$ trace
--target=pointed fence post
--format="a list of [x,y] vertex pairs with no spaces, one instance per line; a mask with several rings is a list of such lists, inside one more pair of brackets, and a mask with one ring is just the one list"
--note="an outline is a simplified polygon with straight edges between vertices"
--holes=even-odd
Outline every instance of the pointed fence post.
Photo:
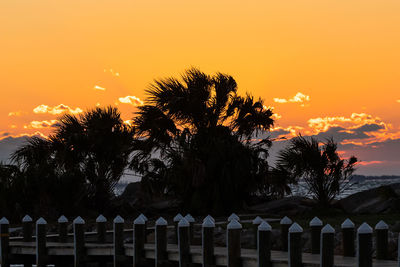
[[373,229],[366,223],[364,223],[358,228],[357,233],[357,266],[360,267],[372,267],[372,252],[373,254],[372,245],[372,241]]
[[285,216],[285,217],[281,219],[280,223],[281,233],[280,237],[281,241],[282,250],[284,251],[288,251],[288,238],[289,228],[292,224],[292,220],[289,217]]
[[238,222],[240,222],[240,218],[237,214],[233,213],[228,217],[228,222],[232,222],[230,221],[235,220]]
[[146,225],[145,227],[146,222],[143,217],[139,215],[134,221],[133,225],[134,229],[133,233],[134,235],[133,239],[134,247],[134,257],[133,262],[134,262],[133,266],[135,267],[142,266],[144,262],[145,256],[145,252],[144,248],[146,232]]
[[139,216],[145,221],[145,226],[144,224],[145,230],[145,244],[148,240],[147,239],[147,229],[148,219],[142,212]]
[[155,243],[156,248],[155,253],[155,266],[157,267],[161,267],[166,266],[167,260],[168,260],[167,255],[167,226],[168,224],[166,220],[162,217],[161,217],[156,221],[155,226]]
[[68,240],[68,219],[63,215],[59,217],[58,222],[59,241],[61,243],[66,243]]
[[271,232],[272,228],[271,227],[266,221],[262,221],[258,227],[258,235],[257,242],[258,240],[257,249],[258,263],[258,267],[272,267],[271,256]]
[[252,228],[254,235],[254,242],[253,244],[254,248],[257,248],[258,240],[257,242],[258,238],[258,227],[263,221],[263,219],[261,217],[257,216],[252,222]]
[[311,231],[311,253],[314,254],[319,254],[320,252],[320,245],[321,231],[323,224],[323,223],[318,217],[314,217],[310,222],[309,224]]
[[227,226],[227,248],[228,252],[227,253],[228,257],[227,262],[227,267],[240,267],[241,265],[241,237],[242,225],[236,220],[234,219],[233,218]]
[[75,267],[79,267],[84,266],[86,258],[85,243],[85,235],[84,237],[85,232],[84,228],[85,222],[79,215],[73,222],[74,236],[74,265]]
[[10,266],[9,259],[9,222],[4,216],[0,221],[0,263],[1,267],[8,267]]
[[183,219],[183,217],[179,212],[173,219],[175,234],[175,243],[178,244],[178,229],[179,231],[178,226],[179,222]]
[[185,218],[189,223],[190,224],[189,231],[189,244],[192,244],[193,243],[194,235],[194,227],[195,219],[189,214],[188,213],[185,217]]
[[333,267],[334,265],[334,260],[335,238],[335,229],[330,225],[328,224],[322,228],[321,232],[321,236],[320,257],[320,266],[323,267]]
[[124,265],[126,259],[124,251],[124,220],[120,215],[116,216],[113,222],[114,226],[113,240],[114,246],[114,267],[119,267]]
[[202,228],[202,245],[203,267],[211,267],[215,266],[214,251],[214,233],[215,223],[212,217],[211,216],[207,216],[203,221]]
[[187,267],[189,266],[191,261],[190,254],[190,248],[189,237],[190,233],[189,232],[190,224],[184,217],[178,224],[178,240],[179,260],[179,267]]
[[43,218],[39,218],[36,222],[36,266],[38,267],[42,267],[46,266],[47,257],[46,242],[46,229],[47,223],[45,219]]
[[388,226],[385,222],[381,220],[381,221],[377,223],[375,227],[376,237],[376,259],[379,260],[385,260],[387,259],[388,247],[388,231],[389,227]]
[[348,257],[354,257],[355,255],[355,226],[353,222],[349,219],[347,219],[342,223],[341,227],[342,233],[342,240],[343,256]]
[[33,221],[31,217],[29,215],[25,215],[22,220],[23,236],[23,241],[26,242],[32,242],[33,225]]
[[97,235],[97,241],[100,243],[105,243],[106,239],[106,226],[107,220],[104,216],[100,214],[96,219]]
[[303,229],[300,225],[295,222],[296,223],[293,223],[289,229],[288,243],[288,259],[289,267],[301,267],[303,266],[302,261],[302,237]]

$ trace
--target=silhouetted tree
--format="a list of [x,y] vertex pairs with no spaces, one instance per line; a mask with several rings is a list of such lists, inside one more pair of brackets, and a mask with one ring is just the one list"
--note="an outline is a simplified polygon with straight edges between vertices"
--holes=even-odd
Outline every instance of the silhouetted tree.
[[333,139],[328,139],[323,143],[312,137],[306,138],[301,135],[290,140],[290,144],[284,150],[280,151],[275,171],[281,176],[291,180],[301,180],[305,182],[309,191],[315,200],[322,206],[328,206],[335,197],[339,194],[350,177],[355,170],[355,165],[358,159],[353,156],[347,160],[341,159],[337,151],[337,145]]
[[13,153],[12,158],[26,175],[27,183],[34,194],[40,194],[40,201],[52,201],[64,199],[69,202],[62,201],[61,206],[87,204],[85,205],[100,211],[106,208],[114,194],[113,189],[128,166],[132,147],[134,132],[132,128],[124,123],[118,110],[112,107],[98,108],[88,111],[79,116],[66,114],[61,117],[54,133],[47,139],[36,137],[29,138],[27,143]]
[[133,119],[137,134],[135,146],[136,150],[131,167],[143,175],[143,184],[154,194],[172,194],[183,200],[184,207],[200,212],[213,210],[226,212],[240,207],[251,195],[269,192],[268,167],[267,159],[270,142],[268,138],[260,140],[255,139],[258,133],[267,131],[273,125],[272,110],[265,107],[261,99],[255,100],[250,94],[244,97],[237,95],[237,85],[233,77],[220,73],[210,76],[192,67],[184,73],[181,80],[174,78],[156,80],[147,91],[148,97]]

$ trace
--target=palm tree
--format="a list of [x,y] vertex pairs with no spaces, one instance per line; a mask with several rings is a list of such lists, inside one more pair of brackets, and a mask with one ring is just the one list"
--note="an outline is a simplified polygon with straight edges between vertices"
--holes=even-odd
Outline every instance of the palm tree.
[[355,165],[358,159],[353,156],[347,160],[341,159],[337,151],[337,145],[333,139],[328,139],[323,143],[312,137],[306,138],[301,135],[290,140],[289,146],[279,153],[277,164],[275,170],[279,170],[281,175],[293,180],[301,180],[305,182],[310,193],[313,197],[320,205],[325,207],[329,205],[334,198],[340,193],[355,170]]
[[261,99],[255,100],[250,94],[244,97],[237,95],[237,84],[232,76],[220,73],[211,76],[193,68],[186,71],[180,79],[172,78],[156,80],[147,91],[148,96],[144,105],[140,107],[133,120],[137,133],[135,148],[137,149],[131,165],[134,170],[142,173],[147,188],[153,188],[151,192],[166,193],[181,196],[185,206],[196,210],[201,209],[226,211],[242,205],[249,196],[265,189],[267,184],[268,164],[266,160],[270,143],[267,138],[257,141],[252,140],[260,133],[269,130],[273,124],[272,111],[265,107]]
[[134,129],[124,123],[118,110],[112,106],[106,108],[96,108],[88,111],[79,116],[66,114],[61,117],[54,133],[46,139],[35,137],[30,138],[27,144],[21,147],[13,154],[12,158],[26,173],[35,173],[35,176],[43,175],[53,181],[57,181],[65,186],[64,189],[71,188],[74,192],[66,192],[58,187],[61,195],[73,194],[75,202],[87,200],[91,206],[100,211],[104,209],[113,195],[114,188],[129,164],[129,157],[132,151]]

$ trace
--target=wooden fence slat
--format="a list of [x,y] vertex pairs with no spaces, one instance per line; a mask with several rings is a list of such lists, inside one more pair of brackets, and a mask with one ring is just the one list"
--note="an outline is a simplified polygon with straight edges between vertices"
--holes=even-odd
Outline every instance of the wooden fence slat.
[[230,222],[227,226],[227,257],[228,255],[227,263],[227,267],[241,267],[241,236],[242,226],[237,220],[233,219],[232,218]]
[[10,266],[9,259],[9,221],[4,216],[0,221],[0,263],[1,267],[8,267]]
[[113,222],[114,226],[113,238],[114,248],[114,267],[120,267],[124,265],[126,260],[125,256],[124,245],[124,232],[123,234],[124,228],[124,220],[120,215],[116,216]]
[[271,227],[267,222],[263,221],[262,221],[258,227],[257,247],[258,267],[272,267],[271,256],[271,232],[272,228]]
[[46,238],[47,224],[46,220],[43,218],[39,218],[36,222],[36,266],[38,267],[42,267],[46,266],[47,260]]
[[96,219],[97,240],[100,243],[105,243],[106,241],[106,227],[107,221],[106,217],[104,217],[101,213]]
[[292,220],[289,217],[285,216],[285,217],[281,219],[280,223],[281,233],[280,237],[281,241],[281,249],[284,251],[288,251],[288,238],[289,228],[292,224]]
[[328,224],[322,228],[321,233],[320,257],[320,267],[333,267],[334,265],[334,260],[335,238],[335,229],[330,225]]
[[257,242],[258,238],[258,229],[259,225],[263,222],[263,219],[259,216],[257,216],[252,222],[252,228],[254,236],[253,239],[254,239],[253,242],[253,247],[256,248],[257,248],[258,240]]
[[321,231],[323,224],[323,223],[318,217],[314,217],[310,222],[309,224],[311,233],[311,253],[314,254],[319,254],[320,252],[320,245]]
[[59,237],[58,241],[61,243],[66,243],[68,240],[68,219],[63,215],[58,218],[58,229]]
[[134,227],[133,235],[134,249],[134,253],[133,266],[136,267],[142,266],[145,260],[145,252],[144,247],[146,236],[146,222],[144,218],[140,215],[134,220],[133,229]]
[[295,222],[296,223],[293,223],[289,229],[288,243],[288,266],[291,267],[301,267],[303,266],[302,261],[302,237],[303,229],[300,225]]
[[167,256],[167,228],[168,222],[162,217],[161,217],[156,221],[155,228],[155,266],[158,267],[165,267],[167,264],[168,257]]
[[347,219],[342,223],[341,227],[342,233],[342,240],[343,256],[348,257],[354,257],[355,253],[355,226],[353,222],[349,219]]
[[384,260],[387,259],[388,249],[388,233],[389,227],[385,222],[381,220],[381,221],[377,223],[375,227],[376,237],[376,259],[380,260]]
[[184,218],[182,218],[180,222],[178,224],[178,240],[179,260],[179,267],[187,267],[189,266],[191,262],[190,249],[189,237],[190,233],[189,234],[190,223]]
[[79,215],[73,222],[74,236],[74,266],[76,267],[80,267],[85,265],[86,256],[85,245],[85,232],[84,228],[85,222]]
[[179,222],[183,219],[183,217],[179,212],[173,219],[175,234],[175,243],[178,244],[178,226]]
[[357,266],[360,267],[372,267],[372,237],[373,231],[371,227],[366,223],[364,223],[358,228],[357,233]]
[[214,233],[215,223],[214,219],[210,216],[208,216],[203,220],[202,227],[202,252],[203,262],[202,266],[205,267],[211,267],[215,266],[214,249]]

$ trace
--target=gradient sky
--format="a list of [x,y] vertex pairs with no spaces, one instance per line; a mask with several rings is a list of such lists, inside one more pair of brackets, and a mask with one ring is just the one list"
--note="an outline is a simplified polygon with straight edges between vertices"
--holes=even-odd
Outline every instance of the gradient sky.
[[334,136],[341,145],[340,150],[344,157],[354,154],[362,161],[357,172],[364,174],[400,174],[400,15],[400,0],[302,0],[270,1],[204,0],[200,1],[166,0],[159,1],[105,0],[37,0],[1,0],[0,5],[0,82],[2,104],[0,108],[0,146],[4,154],[11,149],[20,135],[49,134],[61,111],[77,113],[97,105],[117,104],[127,121],[145,96],[144,90],[154,78],[178,75],[191,66],[198,67],[205,72],[212,73],[218,71],[230,74],[238,81],[240,93],[250,92],[263,98],[268,106],[272,106],[277,114],[273,137],[292,136],[299,133],[321,137]]

